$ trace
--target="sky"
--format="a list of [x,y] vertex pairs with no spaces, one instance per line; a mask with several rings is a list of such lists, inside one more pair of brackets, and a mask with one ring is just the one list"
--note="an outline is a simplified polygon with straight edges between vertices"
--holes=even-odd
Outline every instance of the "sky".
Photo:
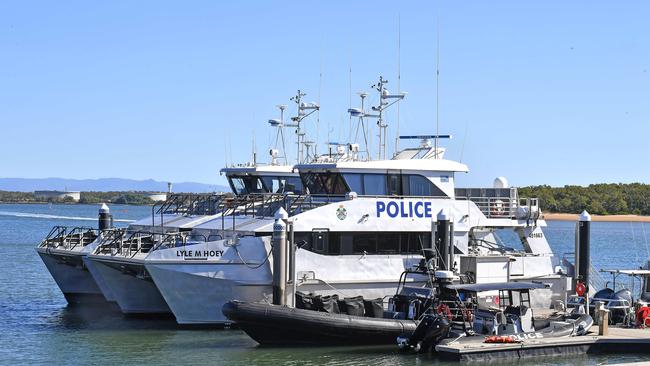
[[[266,121],[278,117],[277,104],[288,104],[286,116],[296,115],[295,104],[288,99],[300,89],[321,106],[320,112],[302,121],[310,140],[318,141],[319,152],[326,152],[326,141],[350,141],[348,108],[359,106],[358,92],[367,91],[369,105],[378,102],[371,85],[383,75],[391,92],[399,90],[409,93],[397,109],[394,105],[386,114],[389,138],[388,151],[392,152],[398,124],[400,134],[435,134],[437,112],[440,132],[454,136],[441,144],[448,149],[446,158],[466,162],[471,172],[457,176],[459,186],[491,186],[493,178],[504,175],[515,186],[546,184],[555,186],[607,182],[650,182],[648,154],[650,128],[650,2],[549,1],[539,2],[505,1],[302,1],[168,1],[48,1],[0,1],[0,177],[127,178],[224,184],[218,172],[225,164],[249,162],[255,149],[258,161],[268,161],[268,149],[274,146],[275,131]],[[376,154],[377,132],[374,128],[371,148]],[[438,56],[440,72],[436,94],[436,60]],[[295,141],[291,130],[287,132],[287,141]]]

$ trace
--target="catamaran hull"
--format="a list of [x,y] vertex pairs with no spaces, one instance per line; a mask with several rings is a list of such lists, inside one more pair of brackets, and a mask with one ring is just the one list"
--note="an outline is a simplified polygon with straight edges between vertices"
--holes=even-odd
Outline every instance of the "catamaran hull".
[[97,286],[100,290],[104,297],[107,301],[115,303],[116,301],[115,297],[112,292],[110,288],[106,283],[103,276],[99,275],[98,271],[96,268],[95,262],[91,260],[85,255],[83,258],[83,263],[86,268],[90,273],[90,274]]
[[160,264],[147,264],[146,267],[169,307],[174,314],[178,323],[185,325],[221,325],[233,323],[222,314],[221,307],[230,300],[236,299],[244,301],[257,301],[267,298],[272,292],[271,283],[260,283],[236,281],[199,274],[185,272],[174,270],[173,266]]
[[106,299],[90,273],[84,265],[83,260],[85,253],[60,253],[54,250],[50,250],[43,248],[37,248],[38,253],[63,294],[70,305],[90,303],[105,303]]
[[92,274],[100,277],[97,282],[103,282],[108,286],[122,312],[127,315],[166,315],[171,313],[169,307],[153,282],[147,278],[139,278],[137,273],[145,273],[144,265],[131,263],[125,264],[119,262],[89,257],[88,259],[94,262],[96,271]]

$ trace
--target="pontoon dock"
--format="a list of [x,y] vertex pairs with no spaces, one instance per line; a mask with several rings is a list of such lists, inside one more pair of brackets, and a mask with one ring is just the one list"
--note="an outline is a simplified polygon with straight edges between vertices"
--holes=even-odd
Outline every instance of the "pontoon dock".
[[527,340],[521,343],[489,343],[467,344],[453,343],[435,346],[440,358],[448,360],[463,361],[479,361],[483,362],[493,360],[518,359],[542,356],[561,356],[591,353],[650,353],[650,329],[642,329],[609,327],[609,334],[605,336],[598,336],[598,326],[594,325],[590,330],[590,334],[583,336],[568,338],[552,338]]

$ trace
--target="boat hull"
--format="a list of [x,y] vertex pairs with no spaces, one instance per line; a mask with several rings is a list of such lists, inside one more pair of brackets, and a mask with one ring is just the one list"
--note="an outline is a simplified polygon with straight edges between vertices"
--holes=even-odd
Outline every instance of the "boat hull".
[[273,292],[270,283],[260,283],[237,281],[189,272],[178,271],[175,266],[160,264],[147,264],[146,267],[169,307],[174,314],[178,323],[185,325],[221,325],[233,323],[224,316],[221,309],[227,301],[235,299],[245,301],[258,301],[263,299]]
[[83,261],[84,265],[89,272],[94,281],[107,301],[115,303],[116,301],[115,297],[112,292],[110,288],[106,283],[103,276],[98,273],[95,262],[91,260],[86,256],[84,256]]
[[353,316],[345,314],[334,314],[260,303],[248,303],[236,301],[232,301],[225,304],[223,310],[224,314],[233,321],[252,338],[262,345],[285,346],[318,346],[341,345],[374,345],[395,344],[397,337],[411,334],[416,328],[418,322],[411,320],[388,319]]
[[45,248],[37,248],[37,251],[51,275],[55,281],[69,304],[72,305],[90,303],[104,303],[107,301],[91,274],[85,266],[83,260],[85,253],[68,252],[63,253],[56,250],[49,250]]
[[98,276],[97,283],[102,282],[107,285],[113,295],[122,312],[127,315],[166,315],[171,314],[169,307],[151,279],[147,277],[146,270],[143,263],[125,262],[115,261],[109,258],[99,258],[96,256],[88,257],[95,265],[93,275]]

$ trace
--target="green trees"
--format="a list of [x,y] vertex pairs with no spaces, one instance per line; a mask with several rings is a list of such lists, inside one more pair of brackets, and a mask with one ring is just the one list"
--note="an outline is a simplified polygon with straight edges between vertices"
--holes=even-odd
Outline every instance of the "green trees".
[[[145,192],[123,192],[114,191],[110,192],[81,192],[79,203],[91,204],[104,203],[116,203],[138,205],[149,205],[154,203],[148,197]],[[36,198],[32,192],[22,192],[0,191],[0,202],[11,203],[31,203],[44,202],[44,199]],[[46,202],[59,203],[75,203],[71,197],[65,197],[63,200],[52,198],[46,200]]]
[[616,184],[593,184],[585,187],[568,185],[563,187],[551,187],[547,185],[533,186],[519,188],[519,197],[539,197],[542,210],[550,212],[573,213],[578,213],[585,209],[591,213],[603,215],[612,214],[633,214],[650,215],[650,185],[638,183],[626,184],[620,183]]

